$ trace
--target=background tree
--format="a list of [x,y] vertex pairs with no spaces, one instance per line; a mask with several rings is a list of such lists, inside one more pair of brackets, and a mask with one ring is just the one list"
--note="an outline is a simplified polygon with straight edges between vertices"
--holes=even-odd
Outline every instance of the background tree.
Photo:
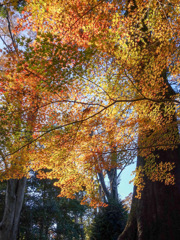
[[[45,99],[41,102],[42,92],[39,91],[37,82],[42,80],[37,77],[28,75],[29,73],[21,71],[21,67],[23,56],[23,52],[26,47],[22,50],[23,45],[21,40],[18,38],[16,30],[18,20],[16,15],[20,16],[15,9],[22,7],[21,1],[16,1],[12,2],[4,1],[1,5],[1,39],[4,45],[4,51],[2,52],[1,65],[1,113],[2,118],[1,125],[2,130],[1,135],[1,180],[8,180],[6,194],[4,215],[1,222],[0,233],[0,238],[5,239],[15,239],[18,231],[20,213],[23,201],[26,178],[31,167],[30,164],[29,154],[32,149],[28,145],[33,141],[32,133],[38,131],[39,124],[43,123],[43,116],[39,111],[42,105],[50,101],[47,92],[44,91]],[[26,146],[24,150],[20,152],[16,152],[20,145]],[[28,33],[29,37],[34,35]],[[30,42],[28,38],[27,43]],[[26,39],[23,36],[22,39]],[[34,79],[36,83],[33,83]]]
[[115,201],[111,200],[106,208],[101,208],[101,211],[97,213],[90,228],[90,240],[96,239],[99,240],[103,239],[106,240],[116,240],[120,233],[123,231],[126,224],[127,218],[127,214],[121,201],[118,202],[117,200]]
[[75,200],[71,200],[63,198],[57,198],[58,193],[59,189],[55,188],[52,181],[46,179],[40,180],[35,177],[35,172],[33,174],[27,183],[27,188],[23,207],[20,222],[19,239],[24,239],[24,236],[27,240],[30,239],[48,239],[52,238],[59,239],[81,239],[82,231],[79,224],[74,221],[74,215],[83,216],[87,207],[80,205],[79,201]]
[[[6,52],[6,58],[1,52],[1,107],[0,111],[1,119],[1,140],[0,144],[1,152],[0,150],[1,166],[1,181],[8,178],[6,191],[5,202],[4,214],[1,220],[0,227],[0,239],[9,239],[9,237],[13,239],[16,237],[18,229],[19,221],[20,214],[22,206],[26,181],[23,172],[23,167],[18,165],[22,160],[23,156],[22,152],[20,156],[16,156],[12,159],[8,158],[5,159],[5,155],[9,153],[17,144],[18,140],[22,139],[19,133],[15,133],[13,129],[23,124],[21,110],[21,94],[18,93],[19,87],[17,82],[17,86],[12,89],[8,92],[6,91],[8,84],[8,82],[6,86],[4,79],[11,79],[5,71],[10,69],[7,68],[12,65],[8,60],[12,55],[14,51],[17,56],[17,48],[14,36],[12,32],[13,25],[16,20],[18,14],[11,15],[9,9],[10,11],[10,5],[6,6],[5,4],[1,3],[0,7],[1,13],[1,27],[0,38],[4,46],[4,52]],[[18,100],[11,101],[12,99],[10,94],[15,93],[17,91],[15,95],[18,96]],[[14,179],[12,178],[17,178],[21,175],[22,179]],[[13,171],[14,168],[14,174],[11,174]],[[18,168],[16,172],[16,167]],[[12,112],[14,113],[12,116]]]
[[[51,180],[40,180],[35,177],[35,173],[31,172],[31,179],[28,179],[27,182],[24,201],[21,214],[20,222],[20,226],[17,239],[48,239],[52,238],[57,239],[82,239],[83,234],[84,234],[80,224],[75,222],[75,214],[80,218],[84,215],[87,208],[86,206],[82,206],[78,200],[73,200],[62,198],[57,198],[58,193],[59,189],[55,188]],[[1,183],[1,191],[0,197],[4,200],[6,185],[5,187],[5,183]],[[3,216],[4,202],[5,201],[1,201],[1,217]]]

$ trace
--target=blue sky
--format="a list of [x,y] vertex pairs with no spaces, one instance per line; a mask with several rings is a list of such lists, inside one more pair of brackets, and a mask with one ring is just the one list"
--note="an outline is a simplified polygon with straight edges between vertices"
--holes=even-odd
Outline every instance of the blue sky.
[[132,174],[132,171],[134,171],[136,166],[136,162],[133,164],[132,164],[124,169],[125,170],[121,173],[120,182],[120,183],[118,187],[118,191],[119,197],[123,200],[127,195],[128,197],[129,193],[133,192],[133,183],[129,184],[129,181],[133,179],[134,175],[130,175]]

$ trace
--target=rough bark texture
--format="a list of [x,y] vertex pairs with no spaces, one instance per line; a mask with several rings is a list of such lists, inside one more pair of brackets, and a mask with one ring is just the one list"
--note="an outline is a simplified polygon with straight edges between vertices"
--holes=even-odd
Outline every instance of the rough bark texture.
[[16,240],[17,238],[19,223],[20,214],[22,207],[26,183],[26,178],[23,178],[19,180],[15,179],[8,180],[7,185],[5,201],[5,207],[4,211],[3,218],[0,224],[0,240]]
[[[174,172],[176,180],[176,184],[172,186],[165,186],[164,183],[158,182],[153,182],[145,178],[146,185],[142,193],[141,199],[135,199],[136,189],[134,189],[133,200],[130,215],[125,229],[118,239],[119,240],[180,240],[180,146],[178,149],[165,151],[159,151],[160,157],[157,161],[168,161],[175,162],[176,166]],[[138,156],[137,165],[144,165],[144,159]]]
[[[167,186],[161,182],[154,182],[150,181],[147,177],[144,177],[145,187],[142,193],[141,199],[136,199],[136,188],[134,188],[133,198],[130,215],[125,229],[121,235],[119,236],[118,240],[180,240],[180,145],[179,147],[173,150],[170,149],[165,151],[161,150],[156,150],[156,154],[160,155],[156,162],[174,162],[176,167],[173,171],[175,178],[175,185],[171,185]],[[175,93],[168,82],[167,75],[167,69],[165,65],[161,75],[162,76],[167,87],[166,95],[165,98],[170,99]],[[143,27],[140,29],[144,34],[144,41],[147,45],[147,50],[150,46],[151,42],[149,38],[148,31],[148,27],[145,23],[147,16],[143,15],[141,21]],[[126,16],[133,12],[137,7],[136,0],[127,0],[127,7]],[[137,162],[137,166],[144,166],[146,160],[138,155]],[[138,83],[144,70],[143,68],[140,68],[139,75],[133,79]],[[164,107],[162,103],[161,109],[163,117]],[[174,123],[176,123],[176,118],[174,114],[173,119]],[[139,47],[143,47],[143,43],[139,43]],[[156,96],[160,98],[160,93]],[[178,133],[178,126],[177,129],[177,135]],[[144,64],[149,64],[145,62]],[[133,42],[133,35],[132,40]]]

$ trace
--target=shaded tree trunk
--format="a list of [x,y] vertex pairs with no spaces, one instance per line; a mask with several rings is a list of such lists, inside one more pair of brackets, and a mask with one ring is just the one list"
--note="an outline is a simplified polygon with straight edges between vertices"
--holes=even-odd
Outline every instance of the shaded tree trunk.
[[26,183],[26,178],[23,178],[19,180],[15,179],[11,179],[7,181],[7,185],[5,201],[5,207],[3,216],[2,220],[0,224],[0,240],[16,240],[17,238],[19,223],[20,215],[22,207]]
[[102,172],[98,173],[99,179],[101,186],[103,193],[104,191],[105,202],[109,203],[111,200],[118,201],[118,181],[117,168],[112,168],[111,170],[107,170],[107,173],[110,185],[109,190],[108,187],[106,185],[103,173]]
[[108,176],[110,183],[110,198],[116,200],[117,202],[118,198],[118,181],[117,168],[114,168],[109,171],[107,171]]
[[[160,182],[153,182],[146,178],[144,179],[146,184],[144,190],[143,190],[141,199],[135,199],[136,192],[136,188],[134,188],[133,198],[130,215],[125,229],[118,239],[119,240],[179,240],[180,234],[180,146],[176,150],[159,151],[159,156],[158,162],[160,161],[167,162],[165,161],[175,162],[176,166],[173,172],[175,176],[176,181],[175,185],[171,185],[167,186]],[[144,158],[138,157],[137,164],[139,166],[143,166],[145,162]]]
[[[107,183],[105,183],[105,179],[103,173],[103,172],[98,173],[99,180],[100,184],[100,188],[101,187],[104,194],[104,202],[106,202],[108,203],[113,200],[114,201],[118,201],[118,180],[120,173],[118,176],[117,171],[117,167],[115,167],[109,170],[106,170],[107,175],[109,180],[109,188],[107,187]],[[113,162],[117,163],[117,157],[116,148],[113,147],[112,149],[111,160],[113,164]]]

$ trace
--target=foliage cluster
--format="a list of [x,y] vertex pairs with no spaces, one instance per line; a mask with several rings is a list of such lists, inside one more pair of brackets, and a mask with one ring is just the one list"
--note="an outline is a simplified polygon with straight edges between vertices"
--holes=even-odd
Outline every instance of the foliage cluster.
[[[137,175],[134,182],[137,187],[137,197],[140,197],[144,184],[143,180],[145,176],[152,181],[159,181],[165,184],[175,184],[175,180],[173,175],[174,163],[159,161],[156,151],[174,149],[179,145],[179,137],[177,123],[179,116],[180,91],[179,86],[179,9],[177,0],[150,1],[146,0],[111,1],[87,0],[64,1],[52,0],[39,1],[29,0],[21,13],[17,18],[16,10],[19,1],[10,2],[5,0],[2,5],[7,8],[8,13],[5,19],[1,19],[2,26],[1,30],[8,40],[4,42],[5,47],[2,52],[0,81],[1,105],[0,109],[1,123],[1,163],[0,175],[1,179],[20,178],[24,176],[28,176],[29,170],[39,171],[39,178],[47,178],[56,180],[55,185],[61,188],[61,197],[75,198],[75,193],[86,189],[86,194],[81,203],[89,203],[93,206],[101,205],[98,190],[97,174],[104,169],[108,170],[116,167],[120,169],[131,163],[137,154],[146,159],[144,166],[136,169]],[[116,161],[112,161],[112,154],[116,154]]]

